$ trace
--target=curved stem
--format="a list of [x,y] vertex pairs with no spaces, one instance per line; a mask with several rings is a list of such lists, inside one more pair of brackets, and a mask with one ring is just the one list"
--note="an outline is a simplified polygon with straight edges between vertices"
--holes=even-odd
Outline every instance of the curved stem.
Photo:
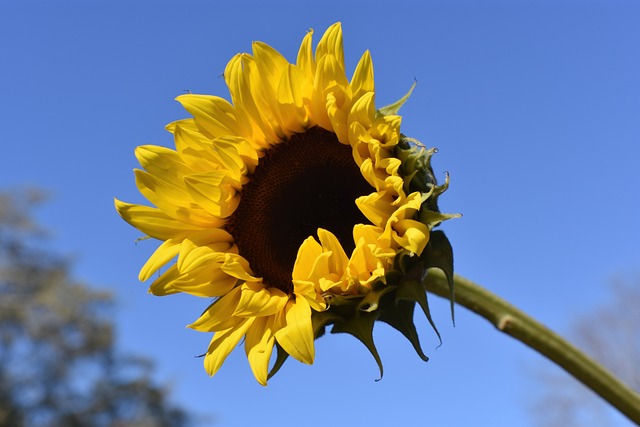
[[[640,395],[623,383],[600,365],[555,333],[505,301],[469,280],[457,275],[454,277],[456,302],[488,320],[499,330],[515,338],[548,358],[584,384],[607,401],[635,423],[640,425]],[[445,275],[439,269],[430,269],[425,286],[427,290],[443,298],[449,298],[449,289]]]

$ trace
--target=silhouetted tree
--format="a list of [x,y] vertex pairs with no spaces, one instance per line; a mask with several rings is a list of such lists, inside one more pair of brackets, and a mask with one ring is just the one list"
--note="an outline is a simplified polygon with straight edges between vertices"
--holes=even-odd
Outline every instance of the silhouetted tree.
[[151,363],[144,358],[123,356],[114,349],[114,326],[111,319],[113,302],[108,292],[100,291],[73,280],[70,276],[68,262],[50,251],[38,248],[37,241],[42,231],[29,215],[30,209],[44,199],[38,191],[17,192],[0,192],[0,426],[94,426],[127,427],[186,426],[193,423],[193,417],[168,401],[166,391],[151,380]]
[[[618,282],[611,285],[613,299],[601,307],[577,319],[568,335],[571,341],[604,366],[635,390],[640,392],[640,283],[628,283]],[[603,427],[617,425],[634,425],[621,415],[615,415],[615,410],[593,392],[571,377],[559,371],[548,369],[536,369],[535,375],[543,389],[531,407],[536,424],[545,427]]]

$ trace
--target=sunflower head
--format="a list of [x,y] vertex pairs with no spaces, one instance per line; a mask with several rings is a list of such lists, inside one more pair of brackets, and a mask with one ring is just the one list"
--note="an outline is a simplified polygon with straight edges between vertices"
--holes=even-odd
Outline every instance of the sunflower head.
[[[308,365],[314,361],[314,341],[330,326],[333,333],[348,332],[366,344],[382,368],[372,337],[375,320],[384,321],[404,333],[424,359],[412,321],[416,302],[430,319],[423,282],[429,267],[441,268],[452,278],[452,250],[443,232],[431,230],[452,215],[439,213],[437,199],[449,184],[437,185],[430,163],[434,151],[400,133],[401,117],[396,113],[408,96],[387,107],[376,110],[372,60],[368,52],[363,54],[350,80],[345,72],[341,24],[331,25],[313,51],[311,31],[304,37],[295,64],[264,43],[254,42],[251,54],[238,54],[229,61],[224,73],[231,101],[216,96],[189,94],[176,98],[193,117],[168,124],[176,149],[144,145],[135,151],[142,168],[135,171],[137,187],[153,206],[130,204],[116,200],[116,209],[123,218],[147,236],[163,242],[139,272],[143,282],[155,276],[149,291],[157,296],[181,292],[213,300],[190,328],[214,334],[204,358],[205,369],[212,376],[242,339],[250,366],[261,385],[276,372],[289,355]],[[274,347],[278,350],[274,366],[269,367]]]

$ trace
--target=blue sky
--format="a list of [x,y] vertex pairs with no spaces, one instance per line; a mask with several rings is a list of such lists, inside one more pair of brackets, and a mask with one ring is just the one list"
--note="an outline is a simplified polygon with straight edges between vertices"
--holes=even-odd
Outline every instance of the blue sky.
[[385,367],[385,379],[376,383],[377,368],[364,347],[348,336],[329,336],[319,341],[313,367],[290,361],[264,389],[252,377],[242,349],[233,353],[215,378],[209,379],[195,355],[204,352],[210,337],[184,328],[207,306],[207,301],[191,297],[151,297],[136,279],[138,270],[156,245],[152,242],[133,243],[140,234],[121,220],[113,210],[113,196],[129,202],[145,202],[134,187],[134,147],[145,144],[172,145],[164,124],[188,115],[173,99],[186,91],[228,96],[221,74],[233,54],[250,50],[253,39],[270,43],[292,61],[308,27],[316,29],[316,41],[328,25],[342,21],[349,73],[364,50],[370,49],[374,62],[378,105],[394,102],[417,80],[418,86],[402,111],[404,133],[440,150],[433,162],[438,175],[451,174],[451,188],[441,199],[441,209],[465,214],[444,227],[454,246],[457,272],[479,282],[559,332],[567,330],[572,318],[608,299],[606,284],[612,277],[638,275],[640,228],[638,224],[640,176],[640,4],[636,1],[377,1],[204,2],[0,1],[0,123],[1,127],[0,188],[36,185],[52,192],[54,200],[38,212],[42,223],[55,232],[55,248],[73,257],[77,277],[112,291],[118,300],[119,342],[123,350],[144,354],[156,360],[159,378],[172,384],[177,401],[225,426],[342,425],[527,426],[531,417],[526,408],[536,387],[528,366],[546,365],[539,356],[460,307],[455,328],[451,327],[447,303],[432,296],[433,312],[445,344],[436,350],[437,340],[423,319],[417,321],[429,363],[423,363],[404,339],[381,324],[374,333]]

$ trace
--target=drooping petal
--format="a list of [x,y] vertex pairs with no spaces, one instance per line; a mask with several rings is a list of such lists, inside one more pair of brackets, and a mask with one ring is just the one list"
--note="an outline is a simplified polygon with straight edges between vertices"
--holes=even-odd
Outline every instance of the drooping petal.
[[221,331],[215,333],[204,359],[204,365],[208,375],[213,376],[217,372],[230,352],[237,346],[240,340],[245,334],[254,321],[254,318],[249,318],[245,319],[241,319],[233,326]]
[[275,332],[274,328],[276,321],[276,316],[257,317],[246,333],[245,344],[245,350],[252,371],[256,379],[261,385],[266,386],[268,374],[268,368],[275,341]]
[[313,364],[315,352],[314,347],[314,336],[311,318],[311,309],[308,302],[305,298],[295,298],[288,302],[284,311],[285,319],[286,323],[284,327],[277,331],[275,335],[276,339],[286,352],[297,360],[306,364]]
[[208,308],[204,312],[197,320],[188,326],[189,328],[204,332],[209,332],[222,331],[232,327],[239,322],[238,318],[234,318],[233,314],[239,302],[241,294],[241,287],[235,287],[224,296],[217,300]]
[[140,271],[139,276],[139,281],[146,281],[160,268],[177,256],[181,246],[182,239],[168,239],[159,246],[156,250],[149,258]]

